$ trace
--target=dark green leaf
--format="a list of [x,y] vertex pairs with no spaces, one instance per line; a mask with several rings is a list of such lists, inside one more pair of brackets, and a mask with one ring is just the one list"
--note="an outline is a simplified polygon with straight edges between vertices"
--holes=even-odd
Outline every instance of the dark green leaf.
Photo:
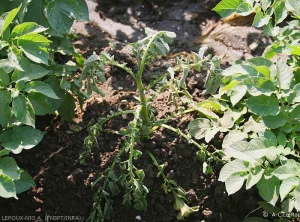
[[21,81],[30,81],[36,79],[42,78],[43,77],[51,72],[51,70],[49,70],[39,65],[34,64],[30,64],[29,69],[23,70],[25,71],[15,70],[12,75],[12,80],[16,82]]
[[16,154],[20,153],[23,149],[30,149],[37,145],[42,139],[45,133],[42,132],[36,129],[29,126],[17,126],[3,132],[0,136],[0,142],[1,146],[2,146]]
[[33,179],[26,171],[22,170],[20,170],[21,176],[19,180],[14,181],[16,188],[16,193],[18,194],[25,191],[29,190],[31,187],[35,185],[35,183]]
[[0,125],[3,125],[1,126],[6,127],[10,120],[11,114],[10,104],[11,100],[11,93],[7,91],[1,91],[0,89],[0,114],[1,112],[0,119]]
[[274,206],[269,203],[265,202],[258,202],[258,203],[262,208],[263,209],[268,213],[271,214],[277,213],[276,214],[280,212],[280,209],[279,208]]
[[67,34],[69,32],[74,20],[84,20],[88,21],[89,19],[88,14],[88,10],[85,2],[82,0],[76,1],[78,0],[62,0],[58,1],[51,1],[47,6],[45,10],[46,16],[51,27],[57,31],[63,33]]
[[277,138],[278,144],[284,147],[285,147],[286,143],[287,143],[287,139],[285,135],[285,134],[280,131],[278,134]]
[[48,101],[46,96],[40,93],[39,93],[32,92],[28,94],[28,98],[33,107],[34,111],[36,115],[41,115],[50,114],[54,112],[51,105]]
[[292,109],[290,116],[291,118],[291,120],[295,121],[299,121],[300,119],[300,105],[297,106]]
[[29,93],[31,92],[35,92],[40,93],[50,98],[57,99],[59,99],[51,87],[51,86],[46,83],[39,81],[30,81],[32,82],[28,82],[25,87],[24,90]]
[[279,197],[279,191],[280,183],[279,179],[274,176],[270,177],[271,176],[266,176],[264,175],[261,180],[257,183],[257,187],[259,191],[260,196],[267,202],[273,205],[274,206],[277,201]]
[[22,123],[30,126],[35,127],[35,114],[32,106],[30,102],[28,102],[28,101],[24,95],[20,95],[16,97],[15,97],[12,102],[12,112],[18,120]]
[[3,85],[1,86],[5,86],[9,83],[10,79],[8,73],[4,71],[4,70],[0,68],[0,86]]
[[263,118],[262,118],[266,126],[272,129],[275,129],[285,125],[286,124],[288,120],[285,115],[281,112],[278,115],[274,116],[263,116]]
[[60,86],[60,80],[54,76],[50,76],[45,82],[50,85],[53,90],[55,93],[60,99],[56,99],[48,98],[48,102],[52,105],[52,109],[54,110],[57,110],[59,108],[63,101],[64,95],[65,97],[65,92]]
[[264,142],[265,147],[273,147],[271,146],[276,147],[277,145],[277,140],[276,136],[273,132],[269,131],[265,131],[264,134],[265,141]]
[[15,180],[19,179],[20,177],[19,167],[18,167],[16,162],[14,158],[10,157],[3,157],[5,158],[0,158],[0,166],[1,172],[10,178],[10,179]]
[[58,109],[58,111],[61,117],[70,122],[71,122],[73,118],[75,115],[75,108],[76,108],[75,104],[75,100],[71,94],[67,93],[66,93],[63,99],[63,101],[61,105]]
[[274,116],[278,113],[279,107],[279,103],[278,99],[274,96],[273,95],[269,96],[261,95],[259,96],[254,96],[249,98],[246,102],[246,103],[251,111],[260,116]]
[[27,12],[24,17],[24,22],[34,22],[45,27],[48,27],[48,23],[46,18],[44,15],[44,9],[43,0],[36,0],[32,1],[29,1],[27,8]]

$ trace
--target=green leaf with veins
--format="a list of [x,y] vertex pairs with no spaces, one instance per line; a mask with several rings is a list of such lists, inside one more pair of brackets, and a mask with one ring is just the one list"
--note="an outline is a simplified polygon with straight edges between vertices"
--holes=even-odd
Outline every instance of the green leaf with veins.
[[260,95],[258,96],[254,96],[247,99],[246,103],[251,111],[260,116],[274,116],[278,113],[279,109],[279,102],[277,98],[273,95],[269,96],[264,95]]
[[17,44],[29,59],[37,63],[42,63],[48,66],[49,54],[47,47],[51,42],[51,41],[47,39],[47,38],[40,34],[34,33],[28,33],[23,35],[18,38]]
[[20,95],[16,97],[15,97],[12,102],[12,112],[21,123],[34,127],[35,127],[35,113],[31,104],[24,95]]
[[3,147],[9,150],[15,154],[21,153],[22,149],[30,149],[37,145],[42,139],[44,135],[44,133],[40,131],[29,126],[17,126],[3,132],[0,136],[0,142]]
[[73,24],[74,20],[80,20],[89,21],[89,17],[87,5],[85,4],[84,0],[62,0],[58,1],[51,1],[47,6],[45,10],[46,16],[51,27],[55,30],[59,32],[64,34],[68,34],[70,31],[71,27]]
[[0,36],[4,34],[3,33],[7,30],[8,26],[12,23],[19,11],[21,7],[21,4],[19,7],[14,9],[9,12],[7,12],[1,15],[0,18]]
[[21,36],[30,33],[38,33],[43,32],[47,30],[48,29],[44,27],[37,24],[38,23],[30,22],[26,22],[19,24],[14,27],[11,34],[10,38],[20,37]]
[[27,83],[26,84],[24,90],[28,93],[29,93],[33,92],[40,93],[50,98],[57,99],[59,99],[53,90],[50,85],[41,81],[32,81]]

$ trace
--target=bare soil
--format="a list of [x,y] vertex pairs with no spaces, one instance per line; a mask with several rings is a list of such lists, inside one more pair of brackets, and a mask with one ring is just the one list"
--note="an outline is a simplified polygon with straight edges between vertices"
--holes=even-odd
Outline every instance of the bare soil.
[[[0,199],[0,213],[3,221],[3,216],[39,216],[45,222],[45,215],[56,216],[80,216],[82,221],[86,221],[92,208],[94,191],[90,185],[105,169],[122,145],[123,138],[112,134],[102,134],[99,138],[99,148],[95,149],[84,165],[78,163],[78,157],[83,151],[83,142],[87,134],[87,127],[97,121],[98,117],[110,114],[120,108],[125,109],[135,105],[136,86],[130,77],[125,75],[119,69],[109,68],[106,71],[107,82],[100,87],[107,93],[104,98],[94,94],[84,105],[84,110],[77,109],[76,116],[71,124],[56,116],[44,116],[38,117],[37,128],[47,132],[41,143],[31,150],[24,150],[21,154],[15,156],[19,166],[28,171],[35,179],[36,186],[28,191],[18,195],[19,199]],[[74,44],[86,58],[94,52],[98,53],[105,50],[115,55],[117,60],[125,61],[134,68],[135,64],[122,48],[129,42],[136,41],[144,36],[143,27],[148,27],[158,30],[176,31],[178,37],[172,46],[172,54],[199,49],[200,44],[189,44],[195,39],[208,30],[220,19],[211,9],[217,4],[218,0],[185,0],[177,1],[159,0],[151,1],[147,0],[139,1],[124,0],[108,1],[87,0],[90,10],[91,23],[76,22],[73,27],[79,38],[74,40]],[[240,222],[252,211],[256,209],[259,198],[255,189],[248,191],[242,190],[232,196],[228,196],[224,188],[224,184],[217,181],[220,165],[215,165],[214,172],[210,175],[202,174],[202,164],[196,156],[196,148],[186,142],[183,138],[179,138],[176,134],[161,130],[154,134],[144,145],[152,151],[159,162],[167,165],[166,171],[173,178],[188,192],[188,198],[192,205],[200,205],[200,210],[183,221],[199,222],[203,220],[207,222],[219,221]],[[177,221],[176,216],[178,212],[173,209],[173,196],[165,195],[161,188],[161,179],[156,178],[156,170],[147,157],[142,157],[137,164],[144,169],[146,176],[145,183],[150,190],[148,197],[148,212],[140,212],[122,205],[122,194],[116,197],[111,221],[120,222],[136,222],[136,216],[141,215],[141,221],[150,222],[166,222]],[[210,51],[223,57],[224,66],[236,59],[248,58],[260,53],[259,48],[251,51],[248,46],[257,40],[263,44],[267,43],[261,34],[261,30],[254,29],[248,26],[244,27],[227,25],[216,29],[203,43],[210,45]],[[204,99],[202,94],[206,73],[194,73],[188,79],[187,86],[196,99],[200,100]],[[159,118],[174,111],[172,105],[167,103],[165,95],[161,93],[153,104]],[[152,74],[164,68],[164,64],[175,60],[171,55],[156,62],[145,71],[145,82],[149,82]],[[130,118],[117,118],[105,126],[112,129],[125,128],[130,120]],[[221,149],[221,135],[209,145],[209,149]],[[262,212],[258,210],[251,214],[261,216]],[[181,125],[182,129],[186,128],[188,121]],[[247,30],[247,32],[238,30],[239,28]]]

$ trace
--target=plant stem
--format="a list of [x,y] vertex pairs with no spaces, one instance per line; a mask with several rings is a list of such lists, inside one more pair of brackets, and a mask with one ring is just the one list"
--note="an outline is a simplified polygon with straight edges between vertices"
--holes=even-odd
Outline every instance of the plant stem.
[[161,127],[168,129],[176,133],[187,140],[188,142],[193,144],[194,145],[210,157],[213,157],[215,159],[219,159],[218,157],[214,156],[208,151],[207,150],[205,146],[201,145],[194,140],[192,139],[190,135],[187,135],[182,132],[180,131],[182,130],[177,129],[165,124],[161,124]]
[[149,115],[149,111],[147,107],[147,100],[145,94],[145,89],[142,80],[142,76],[147,58],[148,52],[154,40],[158,35],[162,33],[163,32],[157,32],[150,40],[148,43],[143,55],[142,59],[139,65],[139,67],[136,78],[137,87],[138,89],[141,106],[141,116],[143,124],[144,125],[148,125],[148,124],[150,121]]

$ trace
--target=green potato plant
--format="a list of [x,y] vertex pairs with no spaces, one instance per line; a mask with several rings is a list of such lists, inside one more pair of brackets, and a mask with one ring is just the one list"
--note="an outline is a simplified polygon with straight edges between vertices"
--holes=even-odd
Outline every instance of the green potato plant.
[[[253,25],[257,27],[263,27],[266,34],[274,38],[273,44],[267,47],[261,57],[256,57],[243,61],[237,61],[214,77],[217,81],[213,81],[215,88],[210,92],[211,96],[208,100],[214,102],[213,110],[216,115],[197,118],[191,121],[188,127],[191,135],[197,139],[204,138],[208,143],[219,132],[225,134],[222,146],[226,163],[221,170],[219,176],[219,181],[224,182],[228,195],[234,194],[244,186],[247,190],[256,185],[260,196],[265,202],[257,203],[270,215],[280,215],[273,221],[289,221],[295,218],[293,213],[300,211],[300,204],[299,192],[300,188],[299,167],[300,152],[299,121],[299,53],[299,8],[296,2],[291,0],[271,1],[266,0],[252,1],[245,0],[233,1],[223,0],[213,9],[223,17],[236,13],[245,16],[255,12]],[[274,55],[286,53],[290,57],[286,63],[281,59],[274,60]],[[288,16],[298,19],[278,27]],[[244,221],[267,221],[266,219],[254,218],[248,218]]]
[[[49,114],[57,112],[67,121],[71,121],[75,113],[75,94],[82,103],[84,98],[89,97],[87,93],[81,91],[83,79],[90,81],[90,76],[76,78],[75,73],[83,64],[83,57],[75,51],[68,36],[74,20],[88,20],[88,9],[84,0],[65,0],[47,1],[37,0],[33,1],[25,0],[10,1],[5,0],[0,2],[0,118],[0,197],[8,198],[12,197],[17,198],[16,194],[27,190],[35,183],[26,171],[19,168],[15,160],[9,154],[19,154],[24,149],[30,149],[34,147],[42,140],[44,133],[35,128],[35,116]],[[55,54],[74,56],[76,63],[70,61],[65,64],[59,64],[55,58]]]

